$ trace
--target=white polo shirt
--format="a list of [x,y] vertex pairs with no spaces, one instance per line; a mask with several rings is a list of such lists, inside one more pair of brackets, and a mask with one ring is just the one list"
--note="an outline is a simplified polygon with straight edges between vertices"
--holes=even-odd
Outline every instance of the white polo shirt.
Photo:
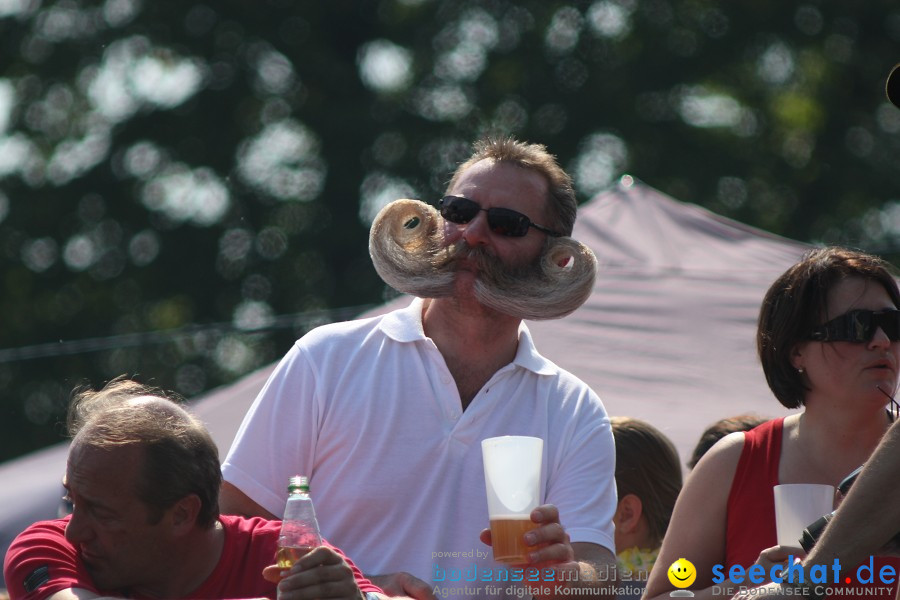
[[[280,363],[249,410],[223,465],[223,477],[276,516],[283,514],[288,479],[295,474],[307,475],[323,536],[346,553],[367,575],[406,571],[439,588],[468,586],[470,597],[503,597],[488,587],[502,565],[492,561],[490,549],[479,541],[479,531],[489,526],[480,441],[498,435],[529,435],[544,439],[541,503],[555,504],[572,542],[592,542],[614,551],[612,518],[617,502],[614,478],[614,444],[608,417],[598,397],[586,384],[538,354],[525,324],[520,325],[518,349],[514,361],[495,373],[463,413],[456,385],[437,346],[424,334],[422,323],[423,300],[417,299],[408,307],[381,317],[327,325],[313,330],[297,342]],[[476,581],[467,580],[475,568]]]

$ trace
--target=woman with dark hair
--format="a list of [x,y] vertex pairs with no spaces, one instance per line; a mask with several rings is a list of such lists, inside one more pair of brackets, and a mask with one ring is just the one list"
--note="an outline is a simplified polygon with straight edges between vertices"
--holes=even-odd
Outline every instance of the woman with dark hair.
[[[897,389],[900,354],[900,292],[887,264],[876,256],[833,246],[811,251],[773,283],[763,300],[758,323],[757,348],[766,379],[776,398],[787,408],[804,408],[801,412],[769,421],[749,432],[732,433],[715,445],[694,468],[677,502],[658,560],[668,566],[681,557],[691,562],[697,573],[691,590],[697,598],[728,597],[750,582],[725,580],[713,586],[713,566],[723,564],[726,577],[734,564],[747,568],[759,563],[769,575],[772,565],[785,562],[791,550],[777,546],[772,486],[787,483],[815,483],[835,486],[869,457],[892,421],[885,408]],[[666,597],[673,588],[664,569],[652,570],[645,597]],[[879,588],[884,597],[894,598],[896,585]]]

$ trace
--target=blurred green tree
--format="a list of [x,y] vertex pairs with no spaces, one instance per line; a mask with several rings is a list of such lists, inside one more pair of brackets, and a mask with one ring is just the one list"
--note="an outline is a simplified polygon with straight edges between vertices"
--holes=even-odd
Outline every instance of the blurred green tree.
[[899,58],[900,8],[886,0],[861,3],[682,0],[511,1],[501,0],[273,0],[191,3],[132,0],[0,0],[0,367],[1,461],[59,439],[58,423],[72,387],[126,373],[191,397],[279,358],[294,338],[322,320],[345,318],[390,296],[368,263],[367,228],[379,207],[399,196],[435,200],[472,140],[487,132],[545,143],[574,175],[582,202],[611,185],[624,171],[671,195],[779,234],[810,242],[844,243],[896,257],[900,229],[900,112],[883,99],[884,77]]

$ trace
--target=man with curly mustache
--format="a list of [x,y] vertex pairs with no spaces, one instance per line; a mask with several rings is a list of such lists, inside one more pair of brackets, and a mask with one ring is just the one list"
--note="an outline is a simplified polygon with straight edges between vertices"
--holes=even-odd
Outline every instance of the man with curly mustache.
[[249,515],[277,515],[285,501],[284,483],[293,473],[308,474],[323,534],[346,550],[373,581],[391,595],[428,599],[451,589],[471,597],[522,597],[521,586],[504,566],[492,561],[480,441],[501,434],[535,436],[545,440],[540,505],[530,516],[534,528],[523,536],[532,550],[525,568],[543,569],[541,580],[524,591],[539,597],[562,597],[580,586],[593,597],[613,597],[614,553],[612,517],[615,510],[614,447],[608,417],[598,397],[586,384],[538,354],[523,319],[559,318],[574,311],[590,294],[597,264],[590,250],[570,238],[577,206],[570,178],[543,146],[504,138],[476,142],[473,155],[456,170],[437,209],[418,201],[402,200],[387,206],[373,224],[369,245],[376,269],[390,286],[418,297],[407,307],[380,317],[324,326],[305,335],[285,356],[249,411],[224,464],[223,510]]

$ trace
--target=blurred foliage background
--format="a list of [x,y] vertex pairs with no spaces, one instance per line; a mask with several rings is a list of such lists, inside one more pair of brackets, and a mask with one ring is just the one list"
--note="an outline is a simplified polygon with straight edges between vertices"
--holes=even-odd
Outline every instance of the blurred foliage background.
[[654,0],[553,1],[549,0],[274,0],[198,2],[0,0],[0,461],[60,440],[60,421],[72,388],[124,374],[192,397],[281,357],[293,340],[318,322],[348,318],[390,296],[367,259],[367,227],[380,206],[401,196],[437,200],[456,164],[468,154],[471,141],[488,131],[546,144],[575,178],[580,201],[585,201],[627,172],[670,195],[778,234],[809,242],[850,244],[896,259],[900,222],[900,111],[884,101],[884,79],[900,55],[900,8],[894,1]]

